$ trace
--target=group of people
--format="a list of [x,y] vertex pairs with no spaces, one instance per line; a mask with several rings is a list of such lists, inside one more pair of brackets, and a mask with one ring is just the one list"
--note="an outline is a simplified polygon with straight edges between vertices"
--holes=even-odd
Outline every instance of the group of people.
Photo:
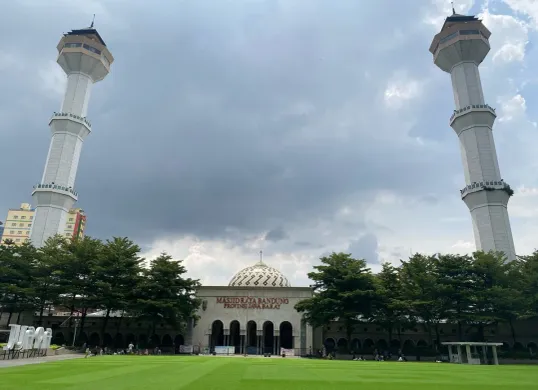
[[[373,353],[373,360],[378,361],[384,361],[391,360],[392,356],[391,352],[387,350],[383,352],[382,352],[377,349],[375,349]],[[363,355],[357,356],[353,351],[352,353],[352,360],[357,361],[362,361],[366,360]],[[407,361],[407,359],[401,350],[398,350],[398,358],[397,360],[401,362],[403,361]]]
[[85,358],[93,356],[101,355],[148,355],[152,354],[156,355],[160,355],[163,353],[159,347],[154,348],[151,354],[149,349],[140,349],[131,342],[126,349],[118,349],[114,351],[107,347],[102,348],[97,346],[92,349],[84,343],[83,348],[85,354]]

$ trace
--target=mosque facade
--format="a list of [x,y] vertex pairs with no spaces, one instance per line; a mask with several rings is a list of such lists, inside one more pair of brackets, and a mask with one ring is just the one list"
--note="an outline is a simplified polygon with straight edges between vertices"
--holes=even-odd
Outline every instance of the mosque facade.
[[302,300],[312,296],[312,289],[308,287],[292,287],[287,278],[278,270],[261,261],[238,272],[231,280],[228,286],[202,286],[197,293],[202,302],[197,314],[199,318],[195,326],[190,327],[192,345],[202,347],[207,346],[212,351],[226,346],[226,353],[257,354],[278,354],[284,349],[289,355],[297,351],[305,352],[312,349],[314,332],[311,326],[302,321],[302,315],[295,310],[295,305]]

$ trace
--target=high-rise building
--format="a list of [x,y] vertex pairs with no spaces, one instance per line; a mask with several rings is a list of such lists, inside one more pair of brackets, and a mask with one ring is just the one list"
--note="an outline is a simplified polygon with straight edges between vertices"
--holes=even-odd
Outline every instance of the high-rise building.
[[[4,234],[0,236],[0,243],[4,244],[6,240],[12,240],[16,245],[20,245],[28,240],[30,236],[30,232],[35,218],[35,210],[27,203],[22,203],[19,209],[9,209],[4,226]],[[82,209],[70,209],[67,218],[66,223],[61,232],[57,233],[66,237],[74,239],[79,238],[83,238],[86,224],[86,215]]]
[[83,210],[78,208],[69,210],[69,211],[64,232],[64,236],[75,239],[84,237],[84,234],[86,222],[86,218],[85,214]]
[[65,234],[64,230],[69,217],[69,211],[78,199],[78,195],[75,189],[75,181],[83,140],[91,133],[91,124],[86,118],[91,91],[93,84],[104,79],[108,75],[113,58],[105,43],[92,24],[89,28],[71,31],[63,36],[57,47],[59,54],[57,61],[67,75],[67,86],[60,112],[54,112],[49,124],[52,134],[52,138],[41,182],[35,186],[32,194],[36,208],[35,220],[30,234],[32,243],[37,247],[41,247],[48,238],[57,234]]
[[461,191],[461,197],[471,212],[475,241],[477,250],[503,252],[508,260],[516,260],[516,255],[507,208],[508,201],[514,192],[501,176],[493,136],[492,127],[496,117],[495,109],[485,102],[478,68],[490,50],[489,39],[491,33],[476,16],[459,15],[454,12],[445,22],[440,32],[434,38],[430,48],[435,64],[442,70],[450,74],[456,108],[450,118],[450,125],[458,136],[461,150],[466,184]]
[[13,241],[16,245],[20,245],[28,240],[30,236],[30,232],[35,214],[35,210],[27,203],[22,203],[19,209],[9,209],[4,225],[4,231],[1,237],[1,243],[3,244],[8,240]]

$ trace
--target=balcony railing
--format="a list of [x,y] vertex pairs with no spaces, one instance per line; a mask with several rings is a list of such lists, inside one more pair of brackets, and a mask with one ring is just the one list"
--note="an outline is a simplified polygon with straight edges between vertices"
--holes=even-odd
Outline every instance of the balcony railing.
[[82,122],[88,126],[90,129],[91,127],[91,123],[85,118],[87,117],[83,117],[69,113],[59,112],[54,112],[52,118],[50,119],[61,118],[72,118]]
[[471,193],[480,190],[504,190],[510,189],[510,186],[501,179],[500,181],[490,181],[474,182],[460,190],[461,196],[463,197],[469,193]]
[[487,104],[479,105],[470,105],[462,108],[458,110],[454,110],[454,112],[450,118],[451,123],[453,119],[460,114],[464,113],[471,110],[486,110],[492,112],[494,115],[496,110]]
[[69,193],[77,197],[78,197],[78,193],[73,189],[74,188],[57,185],[53,183],[42,183],[33,186],[34,190],[43,189],[50,189],[68,192]]

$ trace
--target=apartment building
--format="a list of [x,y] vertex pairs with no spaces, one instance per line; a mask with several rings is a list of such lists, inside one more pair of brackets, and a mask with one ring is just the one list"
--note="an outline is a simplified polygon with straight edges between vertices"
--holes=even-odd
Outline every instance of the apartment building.
[[[35,214],[35,210],[29,203],[22,203],[19,209],[10,209],[3,225],[4,231],[0,240],[0,244],[4,244],[8,240],[12,240],[17,246],[29,240],[32,225]],[[86,224],[86,216],[82,209],[76,208],[69,211],[64,230],[61,233],[66,237],[73,238],[83,238]]]
[[6,240],[12,240],[15,244],[20,245],[29,240],[30,231],[35,213],[35,209],[33,209],[29,203],[22,203],[19,209],[9,209],[7,216],[4,222],[4,231],[0,243],[4,244]]

